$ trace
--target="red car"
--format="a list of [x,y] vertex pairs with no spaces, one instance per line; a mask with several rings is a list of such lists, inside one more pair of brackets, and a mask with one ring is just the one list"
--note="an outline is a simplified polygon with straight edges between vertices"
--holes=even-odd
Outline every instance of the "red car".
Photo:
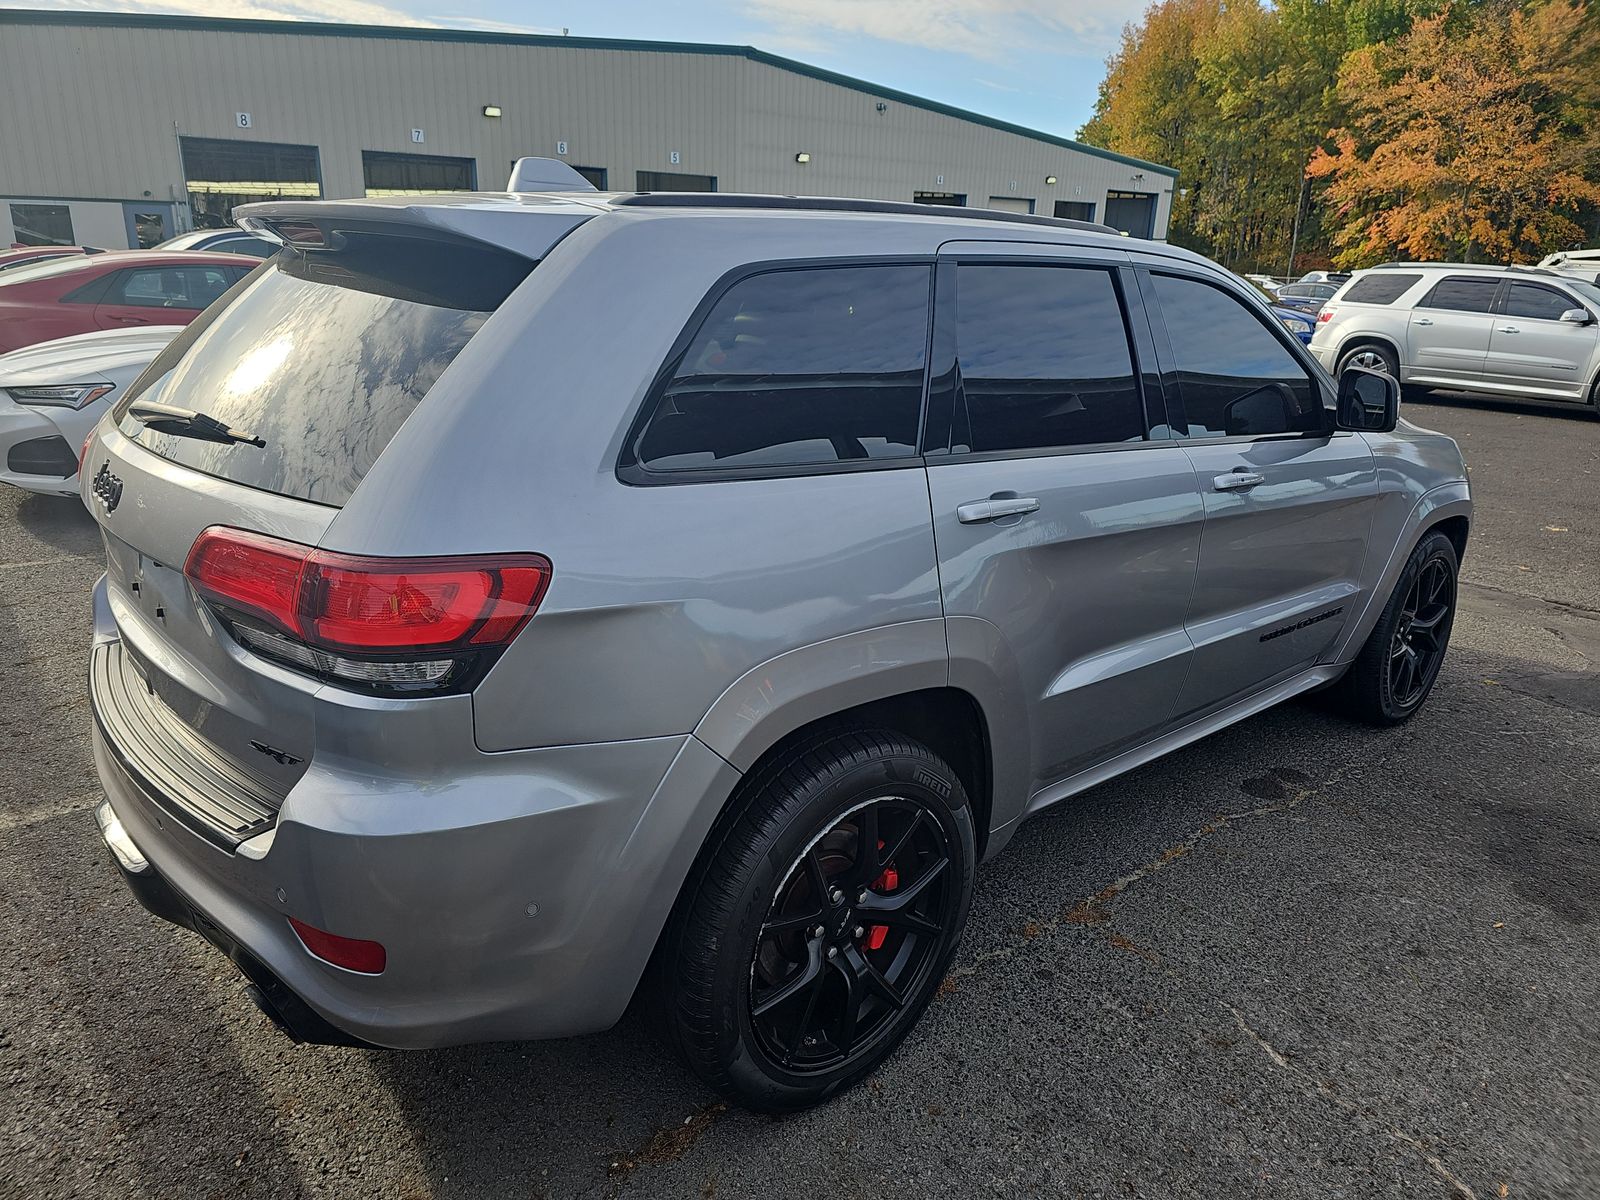
[[0,273],[0,353],[69,335],[141,325],[180,325],[188,323],[257,264],[229,253],[126,251],[50,259]]

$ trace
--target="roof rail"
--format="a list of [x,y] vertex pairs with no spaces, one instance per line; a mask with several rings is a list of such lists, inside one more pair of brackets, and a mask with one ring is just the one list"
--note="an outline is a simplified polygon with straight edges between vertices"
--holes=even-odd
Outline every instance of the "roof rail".
[[1440,268],[1456,270],[1502,271],[1559,277],[1562,273],[1546,267],[1516,264],[1507,265],[1484,263],[1393,261],[1377,264],[1367,270],[1414,268]]
[[931,205],[870,199],[729,193],[641,192],[616,197],[610,202],[615,206],[767,209],[877,213],[930,217],[945,216],[1072,229],[1126,237],[1113,227],[1089,221],[957,206]]

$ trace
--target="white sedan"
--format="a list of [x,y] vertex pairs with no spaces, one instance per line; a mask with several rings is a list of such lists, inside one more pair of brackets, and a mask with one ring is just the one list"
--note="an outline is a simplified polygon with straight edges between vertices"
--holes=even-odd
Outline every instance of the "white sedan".
[[181,326],[145,326],[131,329],[91,332],[36,344],[0,356],[0,482],[38,493],[72,496],[78,494],[77,464],[82,443],[99,419],[172,339],[182,332]]

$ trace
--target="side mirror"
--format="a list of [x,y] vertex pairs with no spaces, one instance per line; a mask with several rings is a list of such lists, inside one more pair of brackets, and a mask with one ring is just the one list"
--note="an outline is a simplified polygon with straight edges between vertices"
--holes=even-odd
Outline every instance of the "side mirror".
[[1591,320],[1589,312],[1583,308],[1573,308],[1563,312],[1559,318],[1559,322],[1580,325],[1588,325]]
[[1338,429],[1371,432],[1391,432],[1397,425],[1400,394],[1400,383],[1390,374],[1350,365],[1338,379],[1336,422]]

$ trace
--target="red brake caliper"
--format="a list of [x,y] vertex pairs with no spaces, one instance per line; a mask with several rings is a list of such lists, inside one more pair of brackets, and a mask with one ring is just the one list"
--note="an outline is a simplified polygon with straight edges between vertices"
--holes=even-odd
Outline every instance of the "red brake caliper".
[[[899,885],[899,875],[897,869],[891,864],[886,866],[872,886],[875,892],[893,892]],[[865,945],[868,950],[878,950],[884,945],[888,932],[888,925],[872,925],[867,930]],[[878,846],[880,851],[885,843],[879,839]]]

